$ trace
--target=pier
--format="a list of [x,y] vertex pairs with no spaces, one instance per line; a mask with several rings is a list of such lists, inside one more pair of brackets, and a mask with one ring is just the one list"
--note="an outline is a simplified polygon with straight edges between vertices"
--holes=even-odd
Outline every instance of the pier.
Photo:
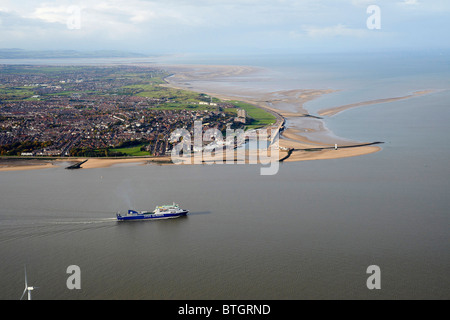
[[385,142],[381,142],[377,141],[378,142],[365,143],[361,144],[349,145],[337,146],[337,145],[330,147],[320,147],[314,148],[296,149],[292,149],[292,151],[318,151],[330,149],[335,149],[335,150],[339,149],[350,148],[361,147],[375,145],[379,144],[383,144]]
[[355,148],[368,146],[382,144],[385,142],[376,141],[376,142],[357,144],[353,145],[349,145],[337,146],[337,145],[330,147],[326,147],[306,148],[302,149],[290,148],[287,150],[288,152],[286,156],[279,160],[279,162],[282,162],[286,160],[291,156],[294,151],[311,151],[309,152],[316,151],[329,150],[333,149],[335,150],[349,148]]
[[81,164],[82,165],[88,161],[88,160],[88,159],[81,162],[75,164],[65,168],[70,170],[74,169],[79,169],[81,168]]

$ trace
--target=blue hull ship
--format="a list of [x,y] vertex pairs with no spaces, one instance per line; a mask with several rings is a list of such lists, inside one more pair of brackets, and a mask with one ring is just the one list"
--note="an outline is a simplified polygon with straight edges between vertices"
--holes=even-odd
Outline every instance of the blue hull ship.
[[190,211],[182,209],[175,203],[170,205],[157,206],[154,211],[150,212],[151,211],[142,211],[128,210],[128,213],[123,215],[117,212],[117,220],[120,221],[144,220],[159,219],[164,219],[177,218],[181,216],[186,216]]

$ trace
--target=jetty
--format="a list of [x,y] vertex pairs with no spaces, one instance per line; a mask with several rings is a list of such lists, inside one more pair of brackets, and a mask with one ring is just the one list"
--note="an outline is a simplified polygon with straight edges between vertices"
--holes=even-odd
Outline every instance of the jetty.
[[75,164],[65,168],[70,170],[74,169],[79,169],[81,168],[81,164],[82,165],[88,161],[88,160],[88,159],[81,162]]
[[355,148],[368,146],[382,144],[385,142],[376,141],[376,142],[358,144],[350,145],[346,145],[338,146],[336,143],[335,146],[329,147],[318,147],[299,149],[295,148],[291,148],[287,149],[287,155],[281,159],[280,158],[279,162],[283,162],[289,158],[295,150],[296,151],[302,151],[311,152],[316,151],[329,150],[333,149],[335,150],[349,148]]
[[338,146],[336,143],[335,146],[329,147],[318,147],[314,148],[296,149],[292,149],[292,151],[318,151],[330,149],[335,149],[335,150],[348,148],[352,148],[369,146],[374,145],[382,144],[385,142],[375,141],[377,142],[366,143],[350,145],[346,145]]

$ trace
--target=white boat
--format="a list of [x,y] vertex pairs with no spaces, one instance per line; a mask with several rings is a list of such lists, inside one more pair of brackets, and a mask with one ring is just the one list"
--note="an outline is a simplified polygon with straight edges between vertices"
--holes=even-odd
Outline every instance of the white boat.
[[176,218],[182,216],[186,216],[189,212],[189,210],[185,210],[180,208],[178,204],[173,203],[172,205],[167,205],[157,206],[154,211],[142,211],[128,210],[128,213],[123,215],[117,212],[117,221],[141,220],[154,219],[161,219]]

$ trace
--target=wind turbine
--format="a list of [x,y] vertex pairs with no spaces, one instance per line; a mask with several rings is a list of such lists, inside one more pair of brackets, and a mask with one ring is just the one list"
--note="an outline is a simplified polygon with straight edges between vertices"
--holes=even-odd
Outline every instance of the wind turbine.
[[25,288],[21,297],[20,300],[22,300],[26,292],[28,291],[28,300],[31,300],[31,291],[33,291],[33,290],[38,288],[39,287],[34,287],[30,286],[30,288],[27,283],[27,278],[26,265],[25,267]]

